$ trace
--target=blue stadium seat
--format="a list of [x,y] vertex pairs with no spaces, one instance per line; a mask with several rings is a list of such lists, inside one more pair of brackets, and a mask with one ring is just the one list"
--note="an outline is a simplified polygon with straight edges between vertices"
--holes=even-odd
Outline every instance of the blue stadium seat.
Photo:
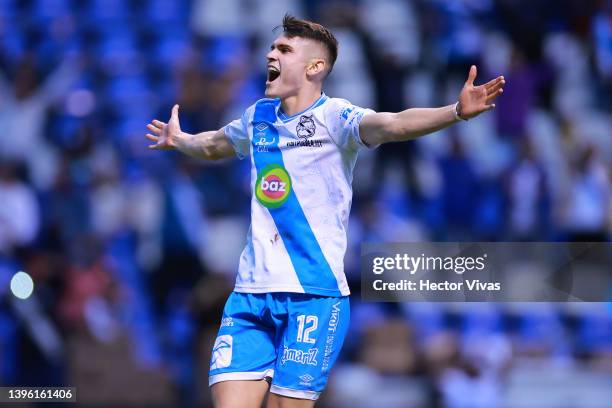
[[135,111],[141,111],[146,108],[147,111],[152,111],[151,107],[155,100],[153,99],[155,95],[152,93],[144,76],[124,76],[113,79],[109,82],[104,93],[104,103],[108,106],[120,116],[129,116]]
[[115,22],[115,23],[128,20],[131,15],[130,11],[129,2],[125,0],[91,0],[88,10],[88,14],[94,19],[103,23],[110,23]]
[[71,14],[71,5],[69,0],[35,0],[32,6],[31,13],[31,17],[42,20],[48,20],[62,16]]
[[169,0],[151,0],[147,2],[147,7],[145,8],[146,18],[149,24],[180,24],[188,28],[187,22],[189,17],[189,11],[188,2]]
[[583,316],[579,324],[577,336],[578,340],[578,349],[582,351],[598,351],[607,350],[612,353],[612,315],[609,313],[596,312],[594,313],[589,313]]

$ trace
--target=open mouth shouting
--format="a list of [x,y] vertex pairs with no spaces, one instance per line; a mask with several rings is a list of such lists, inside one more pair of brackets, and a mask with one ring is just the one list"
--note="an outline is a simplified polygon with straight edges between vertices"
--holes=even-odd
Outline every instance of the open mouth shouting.
[[266,84],[268,84],[276,80],[280,75],[280,69],[272,65],[268,65],[267,68],[267,79]]

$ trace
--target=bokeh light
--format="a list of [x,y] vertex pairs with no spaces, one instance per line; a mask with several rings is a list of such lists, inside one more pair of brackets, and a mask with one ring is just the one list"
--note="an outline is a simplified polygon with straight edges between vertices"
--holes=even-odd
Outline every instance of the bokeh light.
[[26,299],[30,297],[33,292],[34,287],[34,283],[30,275],[22,271],[18,271],[12,278],[10,284],[11,291],[16,298],[22,299]]

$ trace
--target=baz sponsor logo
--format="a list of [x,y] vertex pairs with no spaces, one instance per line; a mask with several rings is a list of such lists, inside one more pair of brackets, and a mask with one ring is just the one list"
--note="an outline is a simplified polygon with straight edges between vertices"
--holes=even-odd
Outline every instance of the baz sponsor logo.
[[291,180],[289,175],[285,168],[276,164],[272,164],[265,167],[260,173],[256,182],[255,191],[256,197],[261,204],[268,208],[279,208],[288,199],[291,189]]
[[231,317],[227,317],[223,318],[221,323],[221,327],[233,327],[234,325],[233,318]]
[[230,335],[222,335],[217,337],[215,343],[213,347],[212,355],[210,367],[211,370],[225,368],[231,365],[232,357],[232,353],[233,337]]
[[281,361],[282,365],[285,365],[287,361],[291,361],[299,364],[317,366],[318,364],[316,357],[318,352],[318,348],[312,348],[305,351],[296,349],[292,349],[285,346],[284,348],[283,355]]

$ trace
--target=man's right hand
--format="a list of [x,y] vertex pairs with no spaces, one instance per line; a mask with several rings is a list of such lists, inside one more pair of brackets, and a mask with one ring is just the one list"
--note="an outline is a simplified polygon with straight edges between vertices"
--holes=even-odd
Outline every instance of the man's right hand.
[[170,120],[166,123],[160,121],[155,119],[151,123],[147,124],[147,128],[154,134],[147,133],[146,137],[150,140],[156,143],[148,146],[150,149],[165,150],[172,150],[177,148],[178,141],[183,136],[180,126],[178,115],[179,106],[175,104],[172,109]]
[[147,138],[155,143],[148,148],[158,150],[177,150],[192,157],[207,160],[217,160],[234,156],[236,155],[234,148],[225,134],[223,129],[202,132],[194,135],[182,132],[180,126],[178,115],[179,105],[173,105],[171,116],[167,124],[158,120],[153,120],[147,127],[152,133],[145,134]]

